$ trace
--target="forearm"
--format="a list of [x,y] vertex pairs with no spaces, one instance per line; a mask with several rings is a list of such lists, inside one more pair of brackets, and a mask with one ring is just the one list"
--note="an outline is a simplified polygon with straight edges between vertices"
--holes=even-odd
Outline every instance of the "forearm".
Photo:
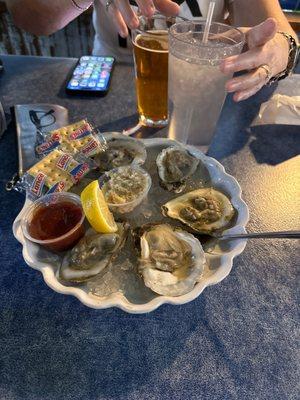
[[282,10],[278,1],[276,0],[235,0],[231,5],[231,19],[232,23],[236,26],[251,27],[259,24],[268,18],[272,17],[276,19],[278,24],[278,30],[286,32],[290,34],[297,40],[297,36],[290,25]]
[[[83,12],[83,10],[79,10],[73,5],[71,0],[6,0],[7,7],[13,18],[15,24],[19,27],[31,33],[38,35],[47,35],[61,29]],[[82,8],[87,7],[91,4],[92,0],[78,0],[77,2]]]

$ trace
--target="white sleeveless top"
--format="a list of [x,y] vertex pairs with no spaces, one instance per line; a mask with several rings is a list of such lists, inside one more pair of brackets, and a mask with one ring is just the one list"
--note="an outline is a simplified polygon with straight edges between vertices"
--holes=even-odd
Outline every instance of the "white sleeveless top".
[[[121,43],[118,35],[112,21],[108,16],[105,7],[99,1],[95,1],[94,5],[93,22],[95,30],[95,37],[94,42],[93,55],[99,55],[114,56],[119,61],[132,62],[132,47],[130,37],[125,41],[121,39]],[[226,15],[226,8],[225,3],[227,4],[226,0],[215,0],[214,21],[223,22]],[[198,2],[199,9],[196,18],[206,18],[210,1],[211,0],[193,0]],[[193,18],[192,13],[186,1],[183,1],[180,7],[180,15],[189,19]],[[198,15],[200,10],[200,16]]]

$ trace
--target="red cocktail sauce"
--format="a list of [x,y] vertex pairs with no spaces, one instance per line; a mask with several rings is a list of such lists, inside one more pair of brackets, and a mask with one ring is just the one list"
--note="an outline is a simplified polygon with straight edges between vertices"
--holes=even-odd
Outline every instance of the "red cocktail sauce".
[[[40,243],[49,249],[55,251],[63,251],[72,248],[84,234],[84,230],[83,223],[79,224],[82,219],[83,210],[79,206],[71,202],[65,201],[39,206],[34,212],[28,227],[28,232],[32,238],[43,241],[51,241],[46,243]],[[70,232],[75,227],[74,231]],[[71,234],[67,235],[69,231]]]

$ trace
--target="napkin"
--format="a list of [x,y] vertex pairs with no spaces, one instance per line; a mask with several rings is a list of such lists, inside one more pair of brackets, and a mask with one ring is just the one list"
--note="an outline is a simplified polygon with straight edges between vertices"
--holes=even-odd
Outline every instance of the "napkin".
[[266,102],[261,104],[260,110],[258,115],[251,125],[253,126],[271,124],[295,125],[296,126],[300,124],[300,74],[294,74],[289,77],[278,82],[278,84],[271,98]]
[[300,125],[300,96],[290,96],[284,95],[277,93],[272,96],[267,102],[261,104],[260,110],[258,115],[254,121],[253,120],[252,126],[262,125],[269,124],[279,124],[296,125]]

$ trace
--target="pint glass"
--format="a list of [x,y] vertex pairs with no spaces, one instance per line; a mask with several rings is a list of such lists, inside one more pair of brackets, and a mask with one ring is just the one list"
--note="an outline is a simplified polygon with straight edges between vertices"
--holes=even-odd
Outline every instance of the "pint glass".
[[132,39],[134,52],[135,72],[137,99],[137,104],[140,121],[143,125],[150,126],[166,126],[168,122],[168,29],[175,21],[175,17],[168,17],[158,14],[154,14],[153,18],[140,17],[140,26],[136,30],[132,31]]

